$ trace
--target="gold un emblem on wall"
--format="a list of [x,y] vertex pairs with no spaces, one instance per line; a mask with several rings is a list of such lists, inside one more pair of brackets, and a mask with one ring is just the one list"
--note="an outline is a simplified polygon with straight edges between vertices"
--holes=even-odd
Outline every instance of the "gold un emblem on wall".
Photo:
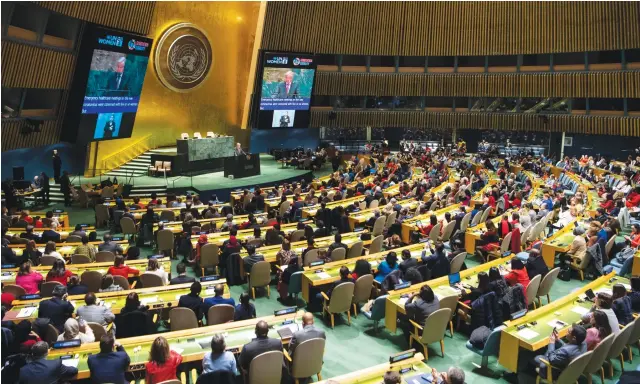
[[212,65],[212,50],[208,39],[204,32],[191,23],[180,23],[171,27],[163,33],[156,47],[155,56],[155,67],[157,75],[163,84],[170,89],[179,92],[189,92],[202,84],[208,75]]

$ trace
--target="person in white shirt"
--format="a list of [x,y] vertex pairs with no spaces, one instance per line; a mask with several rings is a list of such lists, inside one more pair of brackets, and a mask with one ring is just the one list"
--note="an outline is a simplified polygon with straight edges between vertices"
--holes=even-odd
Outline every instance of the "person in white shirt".
[[597,309],[605,313],[607,316],[613,334],[617,334],[621,331],[617,317],[614,312],[612,308],[613,299],[611,294],[604,292],[598,293],[594,304],[591,311],[582,316],[582,322],[586,324],[586,323],[590,322],[593,312]]
[[152,259],[149,259],[147,268],[145,272],[146,273],[150,273],[158,276],[162,279],[163,285],[168,285],[169,282],[168,278],[168,274],[159,264],[157,259],[154,258],[150,258]]
[[45,248],[43,255],[44,256],[53,256],[65,262],[64,258],[62,256],[59,252],[56,251],[56,243],[52,241],[50,241],[46,243]]

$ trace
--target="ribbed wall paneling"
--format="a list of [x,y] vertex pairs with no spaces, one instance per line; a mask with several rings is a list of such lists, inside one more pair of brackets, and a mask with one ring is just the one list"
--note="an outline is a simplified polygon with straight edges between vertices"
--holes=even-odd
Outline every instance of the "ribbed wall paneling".
[[40,125],[41,132],[24,135],[21,134],[21,129],[27,122],[23,120],[18,120],[6,121],[3,119],[1,123],[2,137],[1,151],[6,151],[20,148],[44,146],[59,142],[59,125],[57,120],[46,120]]
[[[371,55],[439,56],[468,55],[492,55],[592,51],[635,48],[640,47],[640,2],[611,2],[272,2],[268,4],[262,48],[272,50]],[[293,30],[301,32],[291,39]]]
[[23,88],[66,89],[69,85],[75,60],[72,53],[67,53],[9,41],[2,41],[2,87]]
[[312,111],[311,125],[314,129],[323,126],[350,127],[399,127],[445,129],[493,129],[517,131],[560,132],[591,134],[600,134],[630,136],[640,136],[640,118],[599,116],[549,115],[545,116],[526,114],[483,113],[474,112],[456,113],[447,113],[412,111],[338,111],[336,120],[329,120],[329,111]]
[[155,5],[155,1],[49,1],[36,1],[37,4],[52,11],[83,20],[113,28],[120,29],[144,35],[148,35],[153,15]]
[[461,97],[535,97],[612,98],[637,97],[640,93],[640,71],[616,72],[573,72],[561,73],[475,74],[377,73],[318,72],[313,94],[317,95],[374,96],[438,96]]

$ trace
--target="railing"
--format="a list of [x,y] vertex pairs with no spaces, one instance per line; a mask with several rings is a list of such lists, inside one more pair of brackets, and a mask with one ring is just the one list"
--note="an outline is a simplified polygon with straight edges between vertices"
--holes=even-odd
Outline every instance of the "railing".
[[101,171],[100,175],[117,168],[149,150],[155,148],[155,143],[153,138],[153,134],[149,134],[144,136],[132,143],[124,147],[118,151],[107,156],[102,160]]

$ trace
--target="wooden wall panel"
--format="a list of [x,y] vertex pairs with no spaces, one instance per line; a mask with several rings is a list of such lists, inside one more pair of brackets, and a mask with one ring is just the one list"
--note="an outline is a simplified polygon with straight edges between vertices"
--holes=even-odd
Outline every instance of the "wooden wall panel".
[[618,71],[614,72],[594,72],[495,74],[459,74],[403,73],[384,74],[371,73],[318,72],[314,91],[316,95],[371,96],[442,96],[465,97],[537,97],[612,98],[637,97],[640,93],[640,71]]
[[[640,47],[640,3],[636,2],[272,2],[268,3],[262,48],[273,50],[326,53],[373,55],[438,56],[463,55],[492,55],[589,51],[635,48]],[[293,39],[291,31],[300,31]]]
[[72,17],[97,24],[145,35],[149,33],[150,27],[155,5],[155,1],[36,1],[35,3],[52,11],[57,12]]
[[409,111],[338,111],[336,120],[329,120],[329,111],[321,111],[313,110],[311,117],[311,127],[316,128],[323,126],[358,127],[400,127],[446,129],[491,129],[519,131],[559,132],[593,134],[602,134],[640,137],[640,118],[633,117],[550,115],[544,117],[538,115],[466,112],[460,113]]
[[59,142],[59,130],[60,126],[56,120],[45,120],[41,126],[41,132],[24,135],[21,134],[21,128],[26,124],[26,120],[15,120],[7,121],[3,119],[1,123],[2,138],[1,143],[1,148],[2,152],[20,148],[35,147],[53,144]]
[[68,89],[75,61],[73,54],[7,41],[2,41],[2,78],[1,83],[3,87],[24,88]]

